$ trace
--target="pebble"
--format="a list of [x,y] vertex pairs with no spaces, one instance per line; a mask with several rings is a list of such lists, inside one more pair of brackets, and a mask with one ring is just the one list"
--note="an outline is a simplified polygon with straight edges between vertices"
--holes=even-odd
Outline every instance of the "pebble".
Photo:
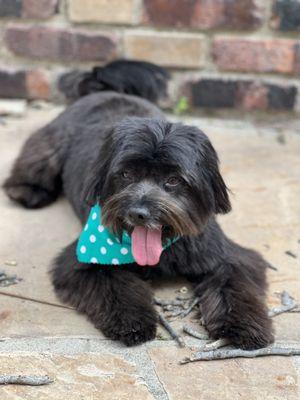
[[184,286],[180,289],[180,293],[183,293],[184,294],[188,292],[188,288]]
[[4,263],[5,265],[10,266],[17,266],[17,261],[13,260],[6,260]]

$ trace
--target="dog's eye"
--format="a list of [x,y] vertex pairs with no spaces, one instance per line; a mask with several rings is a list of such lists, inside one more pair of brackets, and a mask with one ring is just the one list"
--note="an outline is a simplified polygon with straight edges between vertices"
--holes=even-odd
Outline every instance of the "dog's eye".
[[182,180],[181,178],[176,176],[173,176],[169,178],[168,179],[166,183],[166,186],[169,187],[174,187],[180,184]]
[[130,171],[128,170],[124,170],[123,172],[122,170],[121,176],[125,179],[130,179],[131,177]]

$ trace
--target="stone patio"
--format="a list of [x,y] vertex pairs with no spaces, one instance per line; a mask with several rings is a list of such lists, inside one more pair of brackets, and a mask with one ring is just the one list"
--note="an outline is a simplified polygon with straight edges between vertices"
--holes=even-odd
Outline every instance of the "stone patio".
[[[8,274],[15,274],[23,280],[16,285],[0,288],[0,374],[48,374],[55,383],[42,387],[8,386],[0,388],[0,400],[25,399],[102,400],[127,399],[188,400],[242,399],[253,400],[282,399],[295,400],[300,398],[300,357],[227,360],[178,365],[178,361],[189,353],[190,349],[179,349],[161,328],[156,341],[130,349],[106,339],[82,316],[60,304],[54,294],[46,271],[54,255],[79,234],[80,226],[67,202],[63,199],[44,209],[33,211],[25,210],[10,202],[0,190],[0,268]],[[286,289],[300,303],[300,126],[292,122],[269,127],[254,122],[210,119],[187,119],[188,123],[196,124],[208,133],[219,153],[226,182],[232,191],[233,212],[218,219],[228,234],[241,244],[258,249],[279,271],[269,270],[269,307],[279,303],[276,293]],[[5,118],[6,125],[0,125],[0,181],[5,178],[22,144],[31,132],[53,118],[62,108],[47,105],[39,109],[29,108],[25,117],[19,119]],[[276,342],[300,342],[300,309],[275,318]],[[185,282],[168,282],[165,287],[157,288],[158,296],[172,299]],[[189,345],[196,346],[198,341],[185,337]],[[183,320],[177,320],[173,324],[179,331]],[[292,251],[296,259],[285,252]]]

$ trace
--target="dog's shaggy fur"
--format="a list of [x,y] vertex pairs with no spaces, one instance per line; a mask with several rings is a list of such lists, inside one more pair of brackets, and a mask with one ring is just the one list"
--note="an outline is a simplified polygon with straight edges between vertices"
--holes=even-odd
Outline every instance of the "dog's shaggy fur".
[[[197,128],[168,122],[158,108],[146,100],[129,94],[134,86],[134,93],[152,100],[159,96],[159,80],[165,75],[156,67],[119,62],[119,68],[110,71],[117,74],[122,85],[114,88],[123,94],[110,91],[90,94],[78,100],[52,122],[29,138],[4,186],[9,197],[29,208],[42,207],[54,201],[62,189],[82,222],[86,221],[90,205],[98,202],[102,205],[104,223],[117,234],[124,229],[131,231],[136,223],[153,228],[163,225],[163,240],[180,235],[179,240],[164,251],[156,267],[142,267],[135,264],[116,266],[104,266],[78,263],[75,252],[76,242],[67,246],[55,260],[51,272],[52,281],[59,298],[87,315],[94,325],[110,338],[119,340],[129,346],[155,338],[157,317],[153,304],[151,290],[147,280],[176,276],[186,277],[194,283],[195,294],[201,298],[200,312],[211,338],[227,338],[236,346],[247,349],[263,347],[273,341],[272,327],[265,304],[266,279],[265,275],[267,264],[257,252],[240,247],[225,236],[215,219],[215,214],[228,212],[231,208],[226,186],[219,172],[217,155],[207,136]],[[98,86],[89,81],[86,88],[76,74],[76,80],[82,85],[77,93],[87,94]],[[143,210],[142,216],[134,214],[137,208]],[[151,84],[151,91],[147,86],[147,78]],[[132,84],[134,75],[138,81]]]

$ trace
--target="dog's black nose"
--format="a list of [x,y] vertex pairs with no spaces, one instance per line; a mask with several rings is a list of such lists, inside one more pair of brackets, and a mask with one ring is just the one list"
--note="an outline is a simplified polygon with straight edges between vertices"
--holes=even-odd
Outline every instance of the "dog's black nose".
[[140,206],[142,207],[133,207],[129,209],[128,213],[128,217],[131,223],[137,225],[142,225],[146,223],[150,218],[151,215],[149,209],[146,207]]

